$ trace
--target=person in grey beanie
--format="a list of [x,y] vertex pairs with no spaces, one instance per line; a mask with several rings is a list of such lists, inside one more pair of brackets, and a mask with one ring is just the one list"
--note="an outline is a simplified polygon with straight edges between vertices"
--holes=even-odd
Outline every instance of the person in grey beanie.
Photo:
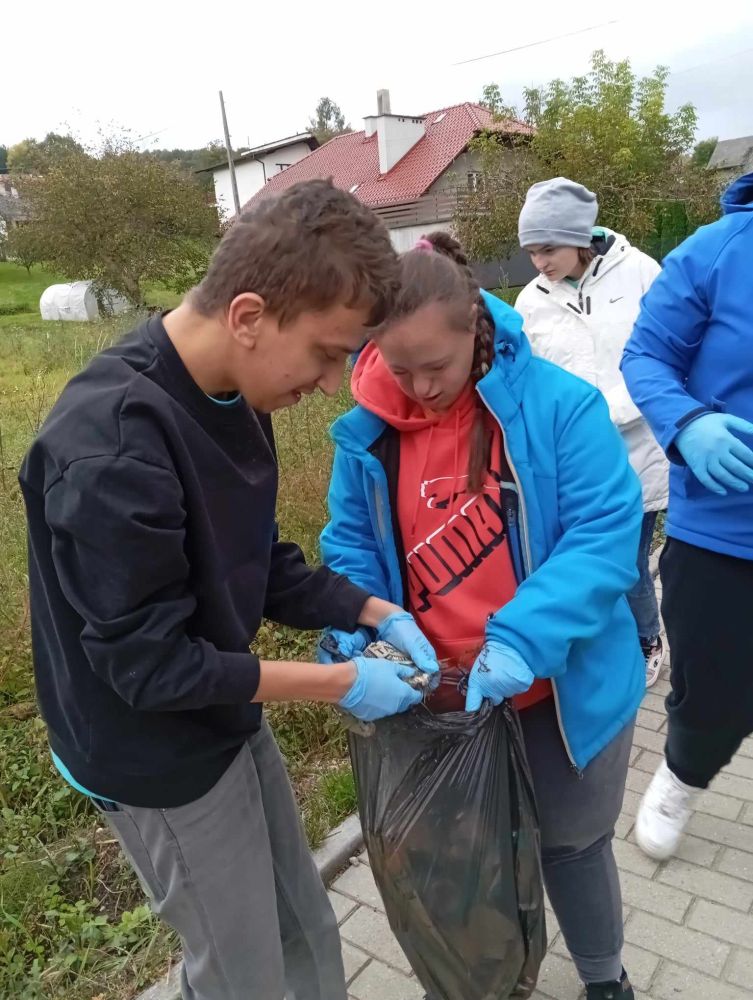
[[597,225],[598,204],[596,195],[581,184],[560,176],[531,186],[519,218],[519,241],[540,274],[525,287],[515,302],[534,352],[600,388],[608,403],[612,420],[620,431],[643,490],[644,520],[638,555],[639,580],[629,597],[645,659],[647,687],[657,681],[665,656],[658,605],[649,568],[649,558],[658,512],[666,510],[668,499],[668,462],[648,425],[630,397],[620,370],[621,356],[639,312],[640,300],[661,270],[655,260],[633,247],[623,235]]

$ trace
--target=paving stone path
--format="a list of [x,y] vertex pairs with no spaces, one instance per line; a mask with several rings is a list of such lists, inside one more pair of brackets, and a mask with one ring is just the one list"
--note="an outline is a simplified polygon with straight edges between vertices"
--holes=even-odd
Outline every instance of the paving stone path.
[[[753,740],[747,740],[736,758],[702,797],[678,856],[661,865],[644,856],[633,841],[634,820],[639,800],[661,758],[666,721],[663,700],[669,689],[666,672],[645,698],[639,713],[623,811],[617,826],[615,850],[622,877],[626,944],[624,958],[639,1000],[749,1000],[753,995]],[[354,1000],[422,1000],[423,992],[390,931],[366,857],[362,855],[333,883],[330,895],[340,924],[349,994]],[[580,1000],[583,992],[552,913],[547,911],[550,946],[534,996],[540,1000]]]

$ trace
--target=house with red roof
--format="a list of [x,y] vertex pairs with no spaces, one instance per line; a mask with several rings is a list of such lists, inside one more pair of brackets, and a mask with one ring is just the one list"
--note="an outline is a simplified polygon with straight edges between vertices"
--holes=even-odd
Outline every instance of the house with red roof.
[[247,208],[295,183],[306,180],[331,177],[337,186],[351,192],[383,218],[399,251],[409,249],[421,235],[436,229],[449,227],[459,199],[465,191],[472,190],[480,177],[478,159],[468,146],[482,131],[499,131],[501,138],[531,134],[531,127],[517,120],[497,122],[485,107],[467,102],[416,116],[392,114],[388,90],[380,90],[377,96],[377,114],[365,117],[363,130],[337,136],[269,180],[243,207]]

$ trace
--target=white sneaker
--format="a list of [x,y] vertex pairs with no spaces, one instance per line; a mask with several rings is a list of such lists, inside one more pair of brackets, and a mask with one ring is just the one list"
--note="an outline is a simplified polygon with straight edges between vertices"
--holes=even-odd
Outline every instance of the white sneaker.
[[646,662],[646,689],[650,688],[658,681],[666,656],[666,648],[663,641],[663,637],[660,635],[646,643],[641,639],[642,648]]
[[647,855],[657,860],[666,860],[674,854],[690,817],[700,790],[684,784],[668,768],[666,761],[662,760],[643,798],[638,811],[635,830],[637,843]]

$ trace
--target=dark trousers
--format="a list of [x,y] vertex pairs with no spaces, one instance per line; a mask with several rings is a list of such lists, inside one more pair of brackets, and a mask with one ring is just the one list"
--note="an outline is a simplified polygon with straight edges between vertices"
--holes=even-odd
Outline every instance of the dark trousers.
[[694,787],[705,788],[719,771],[730,761],[744,738],[753,733],[753,561],[723,555],[669,538],[661,557],[660,568],[663,590],[662,611],[671,653],[671,692],[667,698],[668,732],[666,755],[669,768],[682,781]]

